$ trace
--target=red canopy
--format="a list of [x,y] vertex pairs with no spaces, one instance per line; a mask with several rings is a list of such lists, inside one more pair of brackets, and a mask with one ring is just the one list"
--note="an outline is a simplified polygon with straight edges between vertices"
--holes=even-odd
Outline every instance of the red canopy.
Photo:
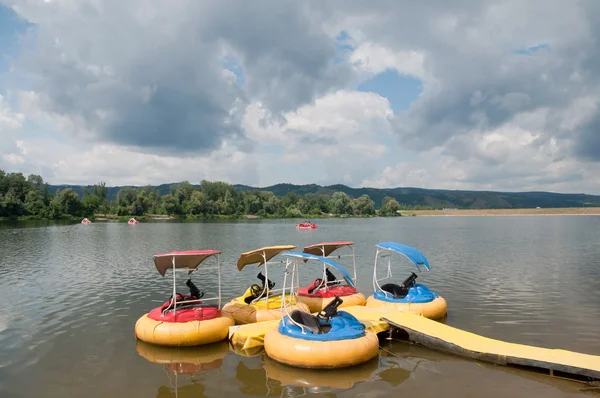
[[175,268],[184,268],[195,269],[205,260],[210,257],[221,253],[221,250],[192,250],[188,251],[178,251],[154,255],[154,263],[159,273],[163,276],[165,275],[167,269],[173,268],[173,258],[175,258]]
[[338,249],[345,246],[352,246],[355,242],[347,241],[341,241],[337,242],[323,242],[307,246],[304,248],[303,252],[319,256],[323,256],[326,257],[333,252]]

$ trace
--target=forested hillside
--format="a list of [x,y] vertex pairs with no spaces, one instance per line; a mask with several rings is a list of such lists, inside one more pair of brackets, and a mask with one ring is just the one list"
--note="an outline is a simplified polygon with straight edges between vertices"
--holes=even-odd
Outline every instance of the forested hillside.
[[[508,192],[445,190],[414,188],[392,188],[388,189],[368,188],[353,188],[343,185],[322,186],[314,184],[304,185],[278,184],[273,186],[258,188],[242,185],[233,185],[237,192],[258,190],[272,192],[277,196],[284,196],[290,193],[300,196],[309,194],[330,196],[335,192],[343,192],[353,198],[357,198],[363,195],[368,195],[374,202],[376,208],[380,208],[385,196],[396,199],[404,207],[419,206],[423,208],[461,208],[482,209],[493,208],[578,207],[595,207],[600,206],[600,196],[583,194],[565,194],[545,192]],[[50,186],[50,192],[54,193],[58,189],[70,188],[82,197],[84,189],[93,188],[90,186]],[[163,184],[151,187],[161,195],[169,194],[173,184]],[[118,192],[124,187],[107,187],[107,198],[112,201],[116,199]],[[196,183],[195,188],[201,187]]]

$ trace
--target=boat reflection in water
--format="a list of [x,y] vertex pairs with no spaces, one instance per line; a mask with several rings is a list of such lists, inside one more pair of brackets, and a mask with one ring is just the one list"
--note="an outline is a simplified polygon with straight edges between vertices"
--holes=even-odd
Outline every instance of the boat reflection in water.
[[[485,376],[502,381],[509,377],[512,383],[526,387],[531,383],[553,387],[565,393],[581,393],[585,385],[523,370],[481,363],[474,368],[471,361],[431,350],[415,344],[397,341],[382,341],[379,356],[364,364],[341,370],[317,370],[290,367],[270,359],[261,347],[250,351],[238,351],[226,341],[198,347],[161,347],[138,341],[136,345],[138,354],[150,362],[163,366],[168,382],[159,386],[156,398],[202,398],[220,393],[229,396],[238,392],[246,396],[267,397],[294,397],[322,393],[326,396],[351,390],[360,395],[368,391],[376,391],[387,394],[399,394],[414,387],[414,383],[421,383],[434,377],[439,383],[439,388],[458,393],[462,387],[455,379],[461,372],[465,372],[465,377],[471,381]],[[424,390],[437,391],[433,384]],[[227,364],[223,364],[226,356]]]
[[[230,352],[229,342],[224,341],[196,347],[170,347],[154,345],[137,340],[136,347],[138,354],[150,362],[163,365],[169,380],[169,385],[164,385],[158,388],[157,398],[169,398],[173,397],[182,398],[186,397],[203,398],[205,389],[203,382],[205,378],[200,376],[210,371],[211,375],[215,371],[220,374],[223,364],[223,360]],[[179,386],[181,375],[185,375],[185,380],[192,383]]]
[[243,394],[253,396],[270,396],[293,397],[302,396],[308,394],[341,392],[352,388],[360,383],[380,380],[386,382],[391,388],[398,385],[409,377],[410,371],[393,362],[387,360],[385,356],[373,359],[363,364],[341,370],[307,369],[287,366],[270,359],[266,354],[262,354],[259,362],[257,361],[251,365],[244,361],[238,363],[236,369],[236,379],[243,384],[239,390]]

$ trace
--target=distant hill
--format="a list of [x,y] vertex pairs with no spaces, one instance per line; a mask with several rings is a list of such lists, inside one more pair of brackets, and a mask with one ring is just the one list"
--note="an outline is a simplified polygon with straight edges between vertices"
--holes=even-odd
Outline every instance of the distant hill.
[[[423,205],[447,208],[493,209],[508,208],[533,208],[537,207],[548,208],[573,207],[600,207],[600,196],[583,194],[567,194],[544,192],[505,192],[483,191],[448,190],[413,188],[409,187],[384,189],[372,188],[353,188],[343,185],[320,186],[315,184],[301,185],[287,184],[283,183],[267,187],[256,188],[244,185],[234,185],[235,189],[239,191],[255,190],[270,191],[279,196],[284,196],[291,192],[297,195],[313,194],[322,195],[330,195],[337,191],[342,191],[354,198],[367,194],[375,202],[375,206],[379,208],[384,197],[389,196],[394,198],[401,203],[411,205]],[[91,188],[91,186],[53,185],[48,188],[54,194],[59,189],[71,188],[82,197],[85,188]],[[115,200],[118,192],[123,186],[108,187],[108,200]],[[169,193],[171,184],[162,184],[154,187],[162,195]],[[196,183],[194,187],[200,187]]]

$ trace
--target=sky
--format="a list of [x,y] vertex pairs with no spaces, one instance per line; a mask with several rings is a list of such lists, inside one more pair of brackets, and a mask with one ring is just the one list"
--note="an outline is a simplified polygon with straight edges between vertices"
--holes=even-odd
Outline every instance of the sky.
[[0,0],[0,169],[10,172],[36,173],[52,184],[86,184],[104,181],[109,185],[138,185],[207,180],[261,186],[282,183],[387,187],[600,193],[600,2],[594,0],[568,1],[413,1],[385,0],[369,3],[357,0],[299,1],[95,0]]

